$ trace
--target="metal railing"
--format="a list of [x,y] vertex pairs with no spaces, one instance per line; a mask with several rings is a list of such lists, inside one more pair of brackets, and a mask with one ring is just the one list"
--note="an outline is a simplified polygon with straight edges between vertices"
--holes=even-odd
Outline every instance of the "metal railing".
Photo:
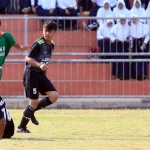
[[[111,98],[141,98],[150,97],[150,84],[148,80],[144,80],[140,81],[134,79],[122,80],[117,80],[111,76],[111,67],[112,63],[119,62],[149,62],[149,58],[141,59],[114,59],[116,58],[108,59],[88,59],[88,56],[128,56],[149,56],[150,54],[149,52],[134,53],[133,52],[127,53],[93,53],[89,52],[89,47],[97,47],[96,31],[88,31],[88,32],[84,30],[76,32],[72,32],[72,26],[69,30],[61,31],[57,31],[57,35],[55,36],[56,44],[56,49],[59,51],[53,53],[54,58],[50,60],[50,67],[54,71],[49,71],[48,75],[58,90],[60,97],[76,97]],[[4,95],[4,97],[15,98],[24,98],[24,92],[22,82],[22,77],[24,66],[24,57],[28,55],[28,51],[20,53],[13,49],[9,54],[9,56],[4,67],[4,76],[0,84],[4,89],[0,88],[0,94]],[[37,25],[41,23],[41,20],[48,19],[62,20],[72,20],[77,19],[77,22],[86,20],[97,19],[105,19],[107,18],[87,17],[57,17],[41,17],[24,15],[23,17],[0,17],[1,20],[5,22],[4,25],[4,29],[7,28],[7,20],[12,21],[15,25],[15,20],[23,21],[22,25],[18,23],[19,29],[15,27],[8,31],[11,32],[20,43],[26,44],[30,43],[31,44],[36,40],[35,37],[38,38],[42,36],[41,31],[43,29],[38,30],[34,30],[35,23],[34,21],[37,21]],[[33,26],[31,30],[29,26],[32,23],[29,21],[33,21]],[[114,17],[110,17],[106,19],[119,19]],[[70,40],[68,44],[65,39]],[[131,17],[126,18],[131,20]],[[20,92],[16,93],[18,89]],[[142,19],[148,19],[143,17]],[[10,91],[14,91],[11,93]],[[13,75],[14,77],[10,76]]]

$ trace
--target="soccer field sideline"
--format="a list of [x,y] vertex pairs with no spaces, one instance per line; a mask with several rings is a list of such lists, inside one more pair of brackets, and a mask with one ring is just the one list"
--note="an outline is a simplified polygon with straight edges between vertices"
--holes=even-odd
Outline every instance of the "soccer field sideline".
[[[132,110],[124,109],[116,110],[118,109],[110,110],[101,110],[85,109],[87,110],[79,109],[72,110],[58,109],[45,109],[35,113],[41,125],[36,126],[31,123],[29,123],[28,129],[33,133],[29,134],[20,134],[16,133],[12,139],[5,139],[1,141],[1,146],[0,150],[36,150],[83,150],[138,150],[149,150],[150,144],[150,109],[140,109]],[[22,110],[18,109],[9,109],[10,113],[14,120],[15,126],[17,126],[22,115]]]

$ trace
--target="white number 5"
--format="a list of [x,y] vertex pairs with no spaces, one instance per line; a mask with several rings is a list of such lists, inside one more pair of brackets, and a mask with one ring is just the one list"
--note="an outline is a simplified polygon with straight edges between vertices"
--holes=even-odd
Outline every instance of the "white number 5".
[[33,88],[33,94],[37,94],[37,88]]

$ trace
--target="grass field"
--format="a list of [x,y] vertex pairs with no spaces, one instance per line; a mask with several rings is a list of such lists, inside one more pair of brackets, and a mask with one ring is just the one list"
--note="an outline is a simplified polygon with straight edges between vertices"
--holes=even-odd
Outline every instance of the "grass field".
[[[0,150],[150,150],[150,110],[62,110],[64,109],[56,110],[51,109],[49,110],[41,110],[35,113],[40,123],[39,127],[34,125],[30,122],[27,128],[33,133],[29,134],[15,133],[12,139],[5,139],[0,141]],[[10,113],[14,120],[16,127],[19,123],[20,119],[22,115],[22,110],[9,110]]]

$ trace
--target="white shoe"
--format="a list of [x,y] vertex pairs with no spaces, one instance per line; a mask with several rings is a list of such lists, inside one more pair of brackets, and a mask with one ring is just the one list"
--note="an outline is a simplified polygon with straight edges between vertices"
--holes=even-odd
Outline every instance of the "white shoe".
[[88,28],[92,29],[96,29],[98,27],[97,23],[93,23],[89,25],[88,24]]

